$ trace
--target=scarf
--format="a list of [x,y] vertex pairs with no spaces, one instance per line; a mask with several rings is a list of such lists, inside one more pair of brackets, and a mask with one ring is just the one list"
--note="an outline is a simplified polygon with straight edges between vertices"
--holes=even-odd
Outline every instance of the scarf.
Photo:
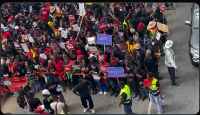
[[143,85],[147,85],[148,87],[152,85],[152,83],[151,83],[154,78],[153,76],[151,80],[144,79]]
[[145,28],[142,27],[142,22],[140,22],[137,28],[139,30],[144,30],[145,32]]

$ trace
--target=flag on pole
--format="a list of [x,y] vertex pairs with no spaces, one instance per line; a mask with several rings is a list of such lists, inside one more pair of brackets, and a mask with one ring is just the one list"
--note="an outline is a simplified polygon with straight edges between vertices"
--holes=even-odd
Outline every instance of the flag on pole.
[[102,5],[102,12],[104,12],[105,6],[104,2]]
[[153,53],[158,57],[160,57],[161,53]]
[[28,101],[28,100],[24,94],[25,99],[30,110],[31,110],[30,105]]
[[90,8],[94,3],[86,3],[85,6],[85,10]]
[[59,38],[59,32],[58,34],[59,30],[57,29],[55,29],[55,37],[58,38]]

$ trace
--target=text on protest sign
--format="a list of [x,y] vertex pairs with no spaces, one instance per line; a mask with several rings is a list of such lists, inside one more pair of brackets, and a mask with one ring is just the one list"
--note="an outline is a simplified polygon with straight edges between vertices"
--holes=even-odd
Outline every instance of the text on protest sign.
[[124,77],[125,76],[123,67],[109,67],[107,68],[109,77]]
[[97,34],[97,44],[108,45],[112,45],[112,35],[109,35]]

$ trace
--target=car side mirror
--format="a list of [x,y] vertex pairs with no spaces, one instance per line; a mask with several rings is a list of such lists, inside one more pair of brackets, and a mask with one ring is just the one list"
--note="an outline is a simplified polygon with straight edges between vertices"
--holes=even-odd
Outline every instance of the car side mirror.
[[185,25],[187,25],[191,26],[191,22],[189,21],[185,21]]

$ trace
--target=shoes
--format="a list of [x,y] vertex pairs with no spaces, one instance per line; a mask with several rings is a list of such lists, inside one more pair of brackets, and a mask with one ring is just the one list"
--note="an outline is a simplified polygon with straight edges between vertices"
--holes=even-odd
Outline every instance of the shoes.
[[176,76],[175,79],[178,79],[180,77]]
[[114,95],[114,97],[117,97],[118,95],[118,91],[116,91]]
[[94,109],[90,109],[90,110],[94,115],[95,111]]
[[139,95],[139,97],[137,101],[139,101],[141,99],[142,95]]
[[94,95],[94,90],[92,90],[92,95]]
[[142,96],[142,101],[144,101],[147,97],[148,96],[144,96],[143,98]]
[[137,93],[133,98],[135,98],[139,95]]
[[84,113],[88,111],[87,110],[90,108],[84,108]]
[[171,85],[178,86],[181,84],[175,83],[174,83]]
[[100,94],[102,94],[104,93],[100,91],[99,95]]
[[106,93],[108,92],[104,92],[104,95],[108,94]]
[[110,94],[110,96],[113,96],[115,92],[113,89]]
[[94,90],[94,94],[96,95],[97,94],[97,90]]

